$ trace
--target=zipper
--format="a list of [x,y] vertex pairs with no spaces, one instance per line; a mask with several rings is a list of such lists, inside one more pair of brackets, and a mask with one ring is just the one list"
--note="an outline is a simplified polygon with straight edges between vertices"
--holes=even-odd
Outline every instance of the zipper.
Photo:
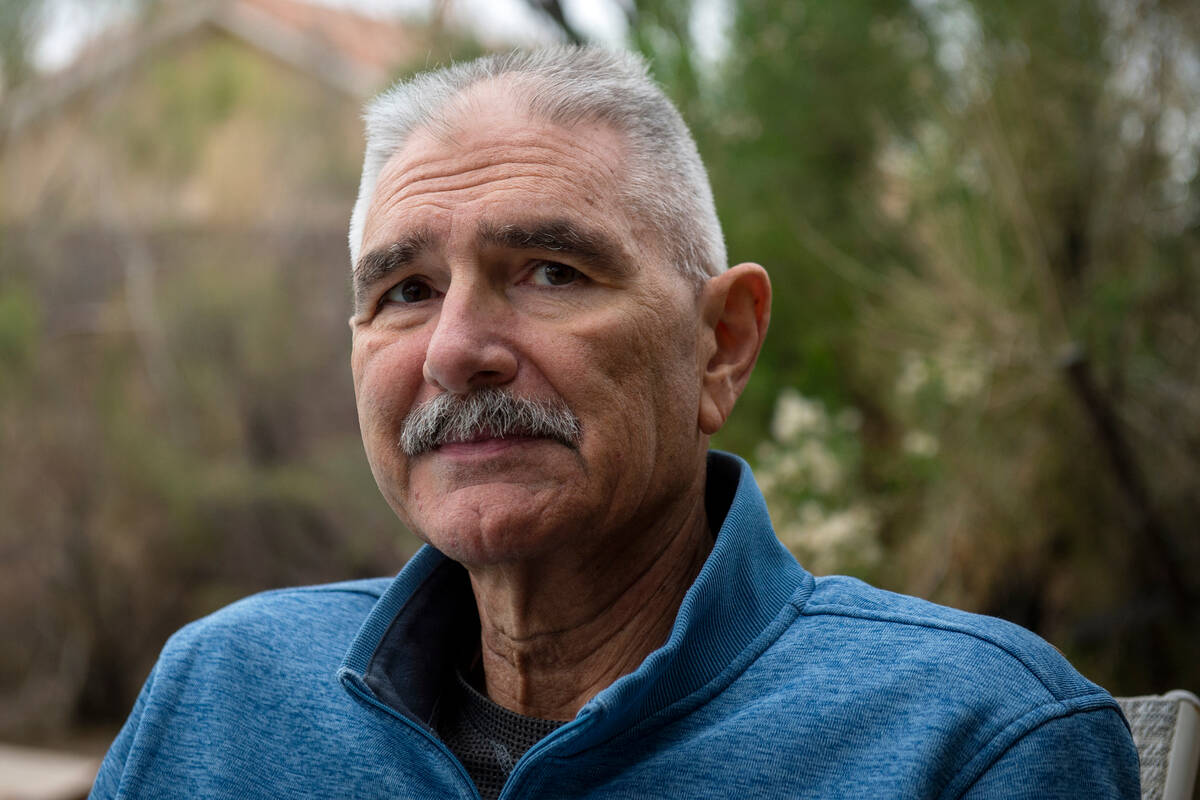
[[467,796],[477,800],[483,800],[473,780],[462,764],[438,737],[434,735],[425,727],[381,701],[366,687],[362,686],[357,676],[351,670],[344,670],[340,676],[344,685],[362,700],[398,720],[433,744],[453,766],[458,774],[461,784],[467,788]]
[[536,743],[518,761],[501,790],[498,800],[510,800],[517,796],[517,788],[522,781],[524,775],[532,769],[532,764],[541,757],[542,753],[551,748],[560,741],[576,734],[588,718],[603,711],[602,704],[593,702],[585,706],[585,712],[574,720],[558,728]]

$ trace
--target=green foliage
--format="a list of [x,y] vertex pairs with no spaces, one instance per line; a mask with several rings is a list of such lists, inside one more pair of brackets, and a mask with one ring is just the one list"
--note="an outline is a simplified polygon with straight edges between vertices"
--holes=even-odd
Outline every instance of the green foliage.
[[880,568],[883,556],[878,512],[864,501],[866,495],[861,480],[862,444],[858,434],[862,418],[856,410],[847,407],[832,416],[821,402],[806,398],[793,389],[785,389],[779,397],[771,427],[771,439],[758,448],[756,477],[766,497],[778,536],[816,574],[843,572],[871,580]]
[[[769,268],[775,294],[771,330],[752,383],[718,444],[754,455],[782,538],[816,571],[848,571],[900,590],[1011,618],[1049,637],[1096,678],[1118,692],[1157,691],[1194,680],[1185,667],[1197,657],[1200,548],[1190,530],[1200,492],[1196,431],[1200,429],[1200,321],[1196,181],[1200,142],[1182,131],[1197,103],[1195,18],[1175,4],[994,2],[990,0],[819,3],[743,0],[735,5],[725,60],[709,69],[687,70],[689,3],[647,3],[634,38],[684,108],[708,163],[733,262],[756,259]],[[833,423],[843,414],[860,421],[852,430]]]
[[0,287],[0,388],[0,400],[7,391],[15,391],[23,384],[30,371],[36,355],[40,325],[40,305],[37,297],[28,287],[15,284]]
[[16,85],[25,80],[32,71],[29,59],[32,49],[38,14],[41,10],[42,3],[38,0],[5,0],[0,6],[0,90]]
[[11,568],[0,582],[0,633],[9,645],[0,656],[0,734],[26,739],[57,734],[69,726],[119,723],[167,635],[190,620],[259,589],[392,573],[417,546],[379,495],[362,454],[348,365],[345,221],[357,182],[361,143],[357,103],[231,39],[202,35],[169,52],[158,52],[107,92],[84,96],[3,153],[7,192],[27,191],[20,181],[32,176],[36,215],[0,226],[0,444],[6,469],[0,470],[0,545]]
[[[13,277],[0,295],[1,370],[23,364],[17,393],[0,392],[0,442],[9,465],[0,484],[0,505],[6,509],[4,547],[25,569],[0,583],[0,599],[7,611],[0,623],[10,647],[0,661],[0,681],[27,684],[23,702],[6,704],[0,728],[33,736],[72,721],[117,721],[125,712],[164,637],[187,621],[261,588],[392,573],[417,546],[379,496],[361,453],[350,382],[344,316],[343,231],[339,228],[294,244],[302,259],[262,232],[174,232],[149,244],[164,265],[161,288],[154,294],[161,330],[131,328],[122,289],[88,301],[105,307],[91,329],[79,328],[81,306],[59,302],[53,322],[30,313],[30,293],[10,288],[37,280],[43,287],[69,281],[78,266],[101,271],[118,267],[102,255],[112,248],[93,245],[98,258],[61,258],[78,248],[51,240],[4,250],[0,271]],[[34,663],[77,647],[81,671],[34,670]],[[157,336],[170,362],[165,373],[149,368]],[[8,260],[19,251],[45,259]],[[240,254],[238,259],[213,258],[223,250]]]
[[922,40],[902,2],[858,2],[815,4],[748,2],[736,5],[728,53],[702,91],[703,102],[690,116],[710,170],[732,262],[751,259],[766,265],[776,289],[771,332],[754,380],[721,444],[746,451],[764,434],[777,393],[789,385],[836,406],[857,394],[849,336],[862,296],[873,288],[876,273],[904,259],[902,243],[881,217],[876,199],[875,158],[887,135],[908,129],[915,113],[914,88],[928,69],[920,47],[898,47],[896,39]]

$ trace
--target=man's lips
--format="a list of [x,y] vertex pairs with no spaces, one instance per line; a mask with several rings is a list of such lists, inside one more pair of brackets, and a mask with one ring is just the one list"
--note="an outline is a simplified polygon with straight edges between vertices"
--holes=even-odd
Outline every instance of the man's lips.
[[443,445],[448,444],[469,444],[497,439],[520,438],[521,434],[500,435],[490,430],[485,429],[477,432],[465,439],[454,440],[443,443]]
[[444,446],[454,444],[471,444],[488,441],[497,440],[518,440],[523,439],[538,438],[524,432],[518,431],[514,431],[506,433],[497,433],[496,431],[488,429],[482,429],[463,439],[451,439],[444,442],[438,446]]
[[447,455],[485,455],[505,450],[515,446],[542,441],[553,441],[548,438],[515,433],[502,435],[497,435],[491,432],[481,432],[468,439],[445,442],[435,448],[435,451]]

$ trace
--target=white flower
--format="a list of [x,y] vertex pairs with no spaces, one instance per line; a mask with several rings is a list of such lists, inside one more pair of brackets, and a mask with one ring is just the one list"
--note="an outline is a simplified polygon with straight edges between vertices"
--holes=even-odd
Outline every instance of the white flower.
[[939,441],[928,432],[920,430],[912,430],[905,434],[902,441],[902,447],[905,452],[911,455],[921,457],[931,457],[937,454],[939,447]]
[[797,454],[798,459],[803,468],[803,474],[818,492],[827,494],[836,490],[842,482],[843,474],[842,466],[831,451],[819,440],[809,440],[803,444]]
[[906,351],[902,357],[900,373],[896,383],[896,393],[903,397],[911,397],[919,392],[923,388],[930,378],[929,369],[925,359],[918,353],[911,351]]
[[780,534],[782,542],[798,551],[799,556],[809,569],[822,574],[839,571],[847,563],[875,565],[882,559],[882,549],[878,541],[879,520],[874,511],[866,506],[854,506],[827,514],[814,513],[807,503],[799,522],[784,527]]
[[986,381],[986,367],[981,361],[971,362],[963,359],[959,359],[946,364],[943,370],[943,378],[947,399],[953,403],[957,403],[975,396],[983,389]]
[[786,442],[805,434],[817,434],[823,432],[827,425],[827,415],[822,405],[817,401],[809,400],[794,389],[788,388],[780,392],[771,426],[772,434],[777,441]]

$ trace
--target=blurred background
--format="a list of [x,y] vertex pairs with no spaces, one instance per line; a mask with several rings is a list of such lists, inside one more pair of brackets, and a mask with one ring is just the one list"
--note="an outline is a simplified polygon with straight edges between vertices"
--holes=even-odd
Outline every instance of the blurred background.
[[1200,6],[1189,0],[427,0],[306,3],[299,0],[0,0],[0,641],[0,740],[102,749],[122,721],[166,636],[184,623],[261,588],[395,573],[418,545],[380,499],[360,449],[349,372],[347,223],[362,153],[359,109],[366,98],[410,71],[524,43],[585,40],[641,50],[693,128],[710,171],[733,262],[759,260],[771,273],[777,297],[770,335],[753,382],[717,444],[754,462],[782,538],[815,573],[846,572],[895,590],[1012,620],[1045,636],[1090,677],[1121,695],[1200,687],[1200,86]]

